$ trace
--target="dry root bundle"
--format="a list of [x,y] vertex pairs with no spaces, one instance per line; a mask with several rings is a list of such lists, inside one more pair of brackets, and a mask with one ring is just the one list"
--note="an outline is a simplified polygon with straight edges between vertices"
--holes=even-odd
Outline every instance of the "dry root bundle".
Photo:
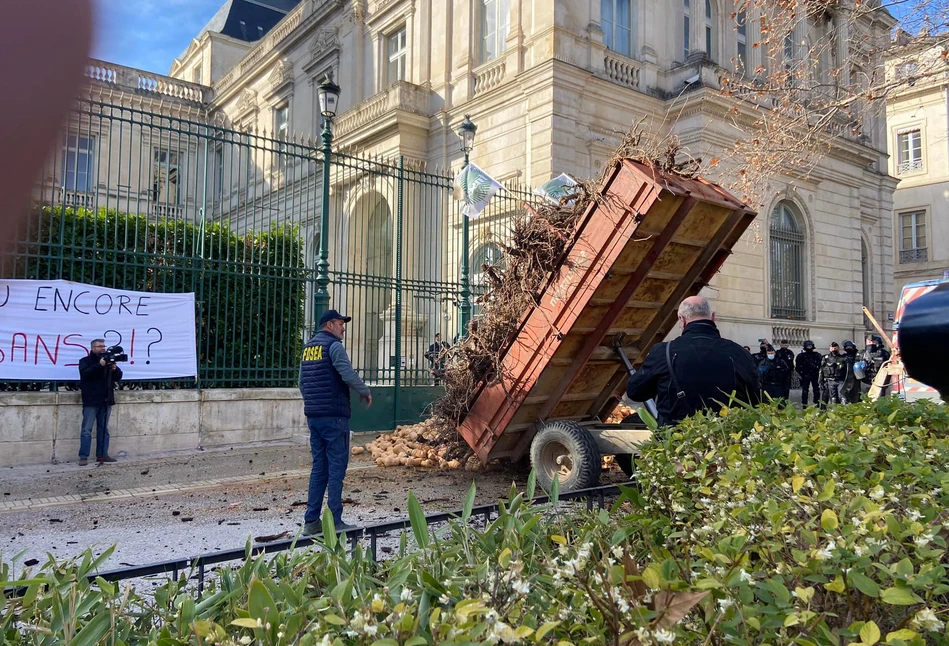
[[446,351],[445,395],[433,404],[434,414],[455,421],[462,419],[470,408],[473,398],[481,384],[497,379],[501,374],[503,353],[513,338],[523,316],[538,304],[543,287],[559,264],[574,232],[574,224],[595,194],[591,186],[580,183],[575,194],[566,197],[557,205],[549,203],[536,206],[530,215],[520,218],[515,224],[510,245],[501,245],[506,259],[505,268],[487,265],[480,268],[487,278],[489,290],[478,301],[482,307],[482,315],[470,325],[468,337]]
[[433,417],[418,424],[405,426],[398,426],[394,432],[380,435],[366,446],[377,465],[381,467],[404,466],[449,469],[462,469],[475,470],[475,465],[480,469],[480,463],[463,441],[459,441],[454,425],[443,418]]

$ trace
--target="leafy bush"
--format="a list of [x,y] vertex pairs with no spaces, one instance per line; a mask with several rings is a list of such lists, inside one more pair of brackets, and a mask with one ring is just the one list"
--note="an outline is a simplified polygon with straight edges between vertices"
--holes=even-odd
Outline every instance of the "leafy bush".
[[159,219],[102,209],[98,211],[47,206],[36,210],[19,236],[12,255],[0,261],[0,277],[45,280],[62,279],[127,290],[176,293],[193,291],[197,302],[199,374],[205,387],[294,386],[297,380],[304,325],[304,302],[307,277],[303,240],[294,226],[275,226],[268,231],[236,233],[224,223],[195,224],[179,220]]
[[410,495],[411,538],[404,538],[395,559],[373,564],[359,546],[351,556],[334,535],[328,513],[324,547],[280,554],[270,561],[249,558],[236,570],[221,570],[198,600],[183,579],[166,584],[147,596],[103,582],[88,584],[83,577],[97,566],[90,556],[71,564],[48,563],[14,583],[8,570],[0,572],[7,585],[25,586],[26,596],[8,600],[2,615],[2,639],[12,643],[182,644],[186,643],[410,646],[498,643],[551,644],[871,644],[916,645],[945,642],[946,591],[944,520],[946,502],[949,414],[935,405],[884,402],[837,408],[828,413],[734,409],[689,420],[673,431],[664,430],[639,458],[641,489],[628,488],[612,511],[587,512],[560,505],[531,506],[533,477],[524,493],[513,492],[495,520],[482,530],[472,527],[473,488],[461,518],[436,530],[428,527],[417,500]]

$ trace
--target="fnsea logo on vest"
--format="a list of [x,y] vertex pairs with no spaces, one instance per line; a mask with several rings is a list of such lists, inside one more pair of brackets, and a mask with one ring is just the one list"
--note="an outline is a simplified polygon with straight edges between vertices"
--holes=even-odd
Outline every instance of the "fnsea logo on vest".
[[303,361],[318,361],[323,359],[323,346],[304,347],[303,356]]

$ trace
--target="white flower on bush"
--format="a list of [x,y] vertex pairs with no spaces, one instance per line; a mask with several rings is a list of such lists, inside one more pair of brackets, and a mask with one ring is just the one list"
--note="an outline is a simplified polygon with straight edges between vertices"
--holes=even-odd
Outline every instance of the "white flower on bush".
[[910,626],[916,629],[928,631],[942,631],[944,627],[944,622],[939,619],[932,610],[928,608],[924,608],[916,613],[910,623]]
[[914,542],[917,547],[921,548],[927,546],[934,537],[933,533],[925,533],[921,535],[914,538]]
[[835,541],[831,540],[822,548],[818,550],[815,556],[817,560],[825,560],[831,558],[833,553],[836,548],[836,544]]
[[618,560],[622,560],[624,557],[624,552],[621,546],[615,546],[611,551],[614,557]]
[[751,574],[747,572],[743,567],[739,573],[739,579],[744,582],[751,582],[753,578]]
[[332,646],[334,640],[329,633],[325,633],[322,638],[315,646]]
[[883,487],[877,484],[873,489],[871,489],[869,493],[869,497],[874,500],[879,500],[883,498],[885,494]]
[[862,557],[868,553],[868,548],[864,545],[858,544],[854,546],[854,554],[858,557]]
[[734,600],[730,598],[726,597],[718,600],[718,604],[720,611],[725,612],[734,605]]
[[914,509],[910,509],[906,515],[909,520],[913,522],[917,521],[918,519],[922,517],[922,514],[918,511]]
[[655,641],[659,643],[670,643],[670,644],[675,642],[675,633],[671,631],[661,629],[652,634]]
[[528,581],[524,580],[517,580],[512,583],[512,590],[516,593],[522,595],[527,595],[530,591],[530,585]]
[[404,602],[411,602],[413,599],[413,592],[408,588],[406,587],[401,590],[400,596],[400,600]]

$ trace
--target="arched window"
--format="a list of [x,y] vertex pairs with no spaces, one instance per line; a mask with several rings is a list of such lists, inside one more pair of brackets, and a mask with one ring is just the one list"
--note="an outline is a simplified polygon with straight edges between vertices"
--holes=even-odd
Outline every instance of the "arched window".
[[805,278],[806,250],[806,232],[803,219],[791,203],[783,201],[777,204],[772,212],[769,231],[770,249],[771,317],[777,319],[806,320]]
[[632,0],[601,0],[601,24],[604,34],[604,43],[610,49],[622,55],[630,57],[633,51],[632,42],[633,32],[632,28],[633,22],[633,13]]

